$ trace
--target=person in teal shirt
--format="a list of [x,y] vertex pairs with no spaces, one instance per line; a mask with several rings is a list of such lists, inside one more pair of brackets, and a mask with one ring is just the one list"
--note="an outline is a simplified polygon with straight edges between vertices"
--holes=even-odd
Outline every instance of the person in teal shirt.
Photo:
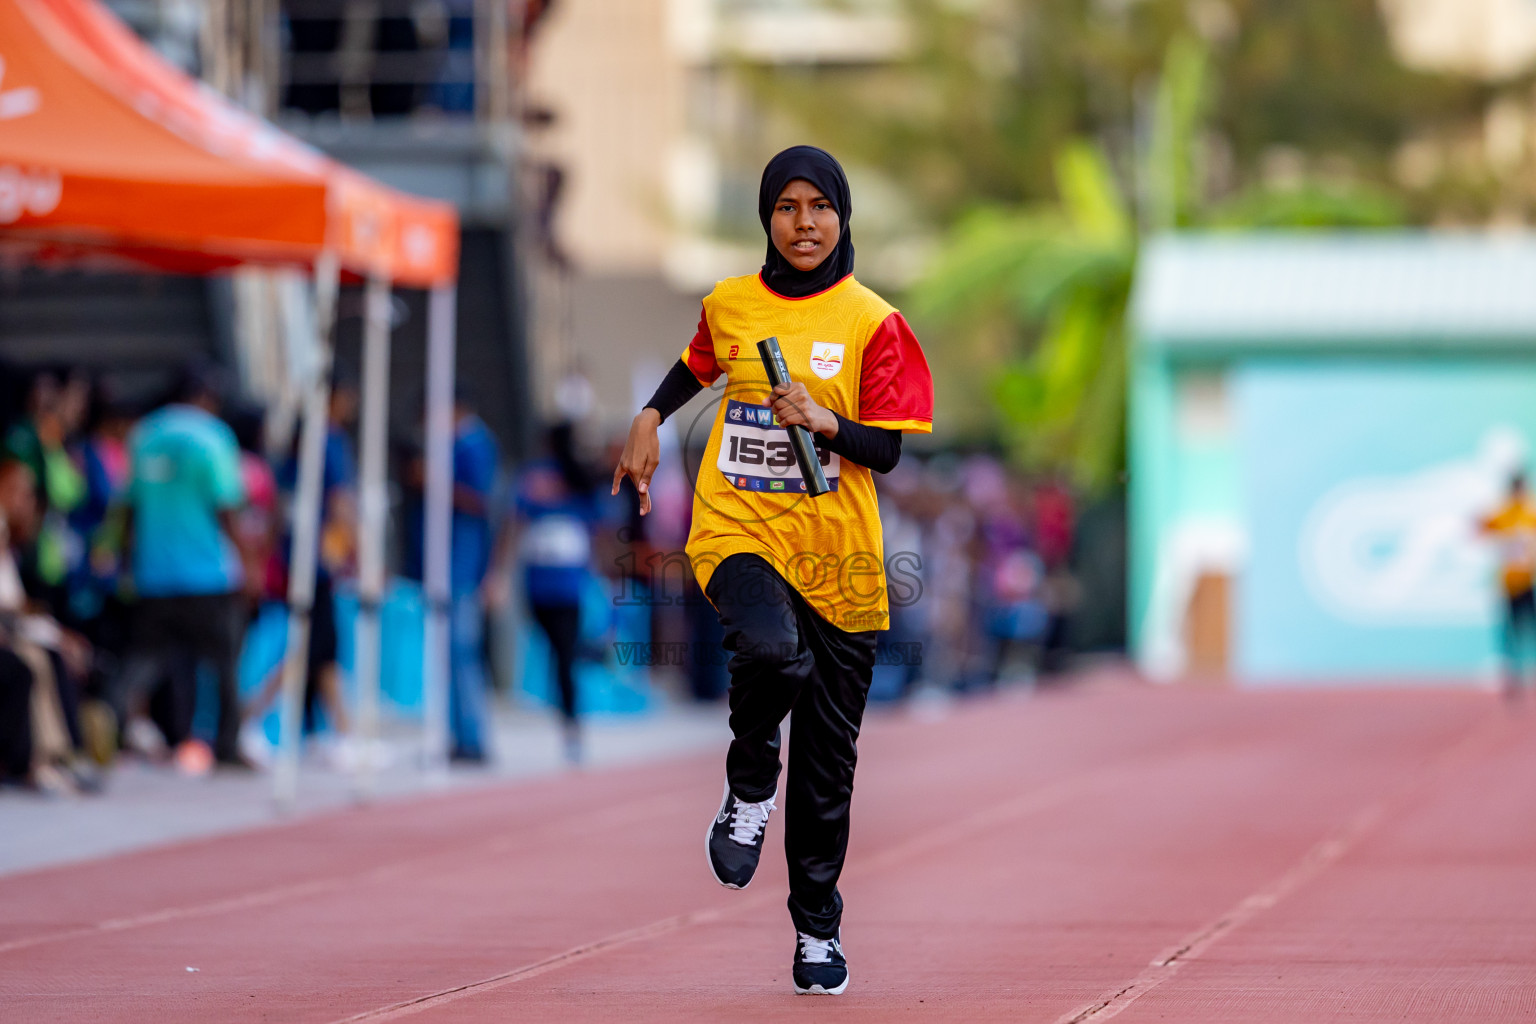
[[243,622],[240,600],[243,570],[235,542],[234,514],[245,501],[235,433],[216,414],[220,404],[218,381],[209,369],[187,370],[175,401],[142,420],[129,439],[131,473],[126,496],[128,563],[137,599],[132,645],[119,678],[119,715],[127,713],[129,703],[172,667],[170,713],[163,718],[172,747],[190,741],[197,663],[211,663],[219,682],[219,713],[214,755],[222,765],[248,767],[238,748],[239,713],[236,662]]
[[245,503],[234,432],[221,420],[199,405],[176,403],[146,417],[129,441],[132,470],[127,498],[133,517],[132,573],[135,589],[141,598],[233,593],[242,585],[242,567],[225,518]]

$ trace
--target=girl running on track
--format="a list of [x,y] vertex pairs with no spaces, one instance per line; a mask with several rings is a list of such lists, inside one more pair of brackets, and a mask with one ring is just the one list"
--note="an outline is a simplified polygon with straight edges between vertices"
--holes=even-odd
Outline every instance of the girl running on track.
[[[798,935],[792,975],[796,993],[842,994],[849,974],[840,941],[842,902],[837,887],[846,852],[858,733],[870,686],[878,632],[889,628],[882,537],[872,472],[888,473],[900,460],[902,432],[931,432],[933,383],[921,348],[901,313],[854,279],[849,182],[837,161],[823,150],[800,145],[776,155],[763,172],[758,206],[769,244],[761,273],[721,281],[704,301],[697,333],[633,424],[613,480],[613,494],[627,476],[639,491],[642,515],[650,510],[648,486],[659,459],[658,425],[706,386],[721,390],[708,445],[697,475],[688,552],[698,581],[720,617],[730,658],[730,743],[723,801],[707,832],[708,861],[715,878],[727,888],[744,889],[755,873],[778,791],[780,723],[791,716],[785,833],[790,915]],[[810,430],[832,491],[818,498],[808,496],[784,426]],[[777,336],[794,383],[770,388],[756,342]]]

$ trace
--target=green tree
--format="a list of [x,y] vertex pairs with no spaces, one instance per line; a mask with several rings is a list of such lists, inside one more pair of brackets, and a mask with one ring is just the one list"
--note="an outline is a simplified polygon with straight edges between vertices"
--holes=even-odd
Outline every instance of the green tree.
[[[1392,165],[1401,144],[1425,131],[1480,124],[1493,91],[1484,85],[1406,70],[1393,56],[1377,0],[895,0],[908,18],[912,47],[902,59],[884,66],[747,66],[737,69],[759,103],[794,125],[795,136],[827,145],[854,164],[877,168],[913,197],[929,222],[945,227],[977,203],[1047,200],[1056,190],[1056,154],[1070,139],[1091,138],[1102,146],[1122,180],[1132,172],[1165,56],[1176,38],[1193,34],[1208,45],[1210,80],[1221,85],[1209,94],[1207,183],[1221,193],[1244,191],[1269,175],[1278,152],[1296,154],[1315,177],[1351,180],[1398,191]],[[1414,220],[1432,221],[1453,197],[1428,188],[1406,199]],[[744,160],[750,164],[767,155],[784,136],[771,131]]]
[[1391,168],[1402,143],[1429,128],[1478,120],[1488,97],[1481,87],[1406,70],[1394,59],[1374,0],[904,0],[915,44],[907,59],[879,69],[742,69],[760,100],[856,166],[876,167],[898,185],[902,215],[938,231],[938,252],[907,302],[938,357],[934,361],[942,399],[965,432],[999,436],[1020,466],[1065,472],[1091,491],[1112,484],[1123,464],[1126,311],[1141,238],[1178,228],[1381,226],[1439,216],[1446,192],[1415,194],[1398,187]]
[[1083,486],[1096,489],[1111,481],[1123,460],[1124,332],[1126,307],[1135,265],[1137,234],[1130,210],[1099,148],[1080,141],[1064,148],[1056,162],[1061,196],[1059,204],[979,208],[961,219],[911,298],[915,316],[945,328],[946,337],[970,341],[960,358],[968,379],[987,381],[994,425],[1017,462],[1028,468],[1067,471]]
[[970,351],[967,365],[995,367],[988,396],[1000,432],[1016,462],[1024,468],[1065,473],[1089,493],[1111,486],[1123,465],[1127,311],[1140,241],[1145,235],[1194,226],[1372,227],[1401,222],[1402,211],[1389,197],[1369,189],[1256,190],[1224,203],[1208,203],[1203,188],[1203,136],[1212,98],[1207,50],[1187,35],[1171,42],[1155,94],[1150,134],[1132,175],[1145,184],[1140,220],[1099,145],[1081,138],[1063,146],[1056,160],[1056,202],[979,207],[959,220],[912,296],[914,313],[947,329],[948,336],[993,341],[991,352]]

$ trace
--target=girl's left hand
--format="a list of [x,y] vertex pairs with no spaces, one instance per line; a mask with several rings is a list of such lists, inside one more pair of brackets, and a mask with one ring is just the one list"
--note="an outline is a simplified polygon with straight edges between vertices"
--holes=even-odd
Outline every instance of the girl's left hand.
[[800,426],[829,438],[835,437],[838,431],[838,422],[833,413],[815,402],[810,396],[804,384],[799,381],[777,386],[773,389],[772,412],[782,426]]

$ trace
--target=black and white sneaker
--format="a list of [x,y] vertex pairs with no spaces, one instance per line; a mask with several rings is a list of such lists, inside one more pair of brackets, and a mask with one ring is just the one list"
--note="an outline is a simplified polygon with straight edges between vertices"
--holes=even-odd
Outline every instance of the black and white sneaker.
[[794,989],[797,994],[841,995],[848,986],[849,973],[846,961],[841,949],[840,938],[819,939],[797,931],[797,949],[792,974]]
[[716,880],[727,888],[744,889],[752,879],[759,862],[765,838],[765,827],[770,814],[775,808],[774,798],[750,804],[734,797],[727,782],[721,806],[706,835],[706,846],[709,864]]

